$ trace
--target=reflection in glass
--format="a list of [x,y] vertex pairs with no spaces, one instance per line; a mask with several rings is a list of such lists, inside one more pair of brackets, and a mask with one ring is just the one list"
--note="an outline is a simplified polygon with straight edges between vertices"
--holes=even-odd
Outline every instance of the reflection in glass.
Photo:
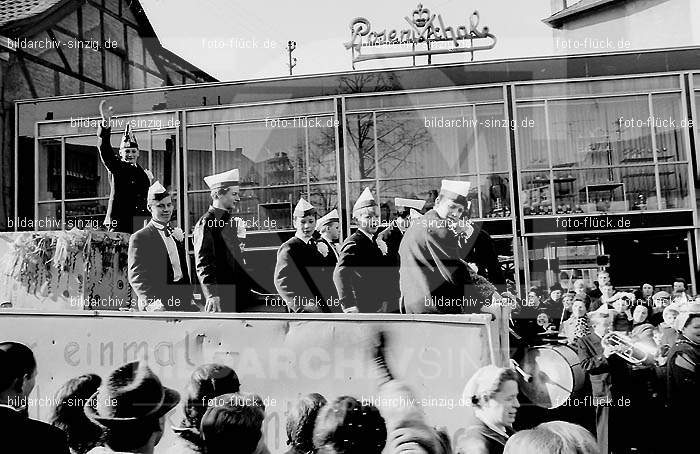
[[508,174],[504,173],[500,174],[494,174],[482,176],[481,195],[482,217],[487,218],[491,218],[510,217],[511,213],[510,198],[510,191],[509,193],[510,183]]
[[42,203],[38,204],[38,220],[41,227],[37,230],[60,230],[62,223],[62,209],[60,201],[59,203]]
[[49,200],[60,200],[62,196],[61,175],[62,171],[61,162],[61,141],[53,139],[39,140],[38,184],[39,191],[37,197],[38,201]]
[[318,118],[323,127],[310,127],[307,129],[308,133],[308,142],[309,146],[308,155],[309,161],[308,165],[309,171],[309,179],[311,183],[329,181],[335,181],[337,177],[335,130],[332,126],[333,122],[332,116]]
[[172,191],[176,188],[176,157],[175,152],[176,146],[176,137],[173,131],[164,133],[153,134],[152,140],[151,166],[150,170],[153,174],[156,180],[160,181],[162,185]]
[[325,184],[311,185],[308,201],[317,208],[319,217],[324,215],[333,209],[337,207],[338,203],[337,194],[337,185],[335,184]]
[[550,177],[549,172],[523,172],[522,177],[522,182],[521,205],[523,208],[523,215],[541,215],[552,214],[551,188],[550,183]]
[[[509,129],[509,125],[504,113],[504,107],[501,103],[496,105],[482,105],[476,106],[476,117],[478,123],[476,127],[479,157],[479,170],[482,173],[499,172],[506,172],[509,168],[509,147],[507,141],[507,137]],[[459,172],[470,172],[470,167],[465,168],[461,167]],[[527,117],[520,120],[529,120]]]
[[207,126],[203,127],[193,127],[187,128],[187,190],[192,190],[207,189],[206,185],[203,180],[204,176],[212,174],[212,157],[211,128]]
[[110,179],[108,171],[102,163],[96,145],[96,140],[94,136],[86,136],[84,137],[69,137],[65,139],[66,159],[65,157],[66,171],[65,181],[66,185],[66,199],[97,197],[108,197],[110,192]]
[[689,208],[691,202],[688,190],[689,183],[688,178],[688,164],[678,164],[674,165],[659,165],[659,174],[661,190],[661,201],[660,208],[663,209]]
[[211,197],[209,192],[200,192],[198,193],[191,193],[187,195],[188,211],[188,226],[187,224],[188,234],[191,234],[197,221],[208,209],[211,204]]
[[660,163],[686,160],[685,143],[683,139],[683,117],[681,111],[682,107],[680,94],[672,93],[674,94],[664,94],[652,95],[652,99],[654,112],[654,123],[656,139],[657,154],[657,158]]
[[541,169],[549,167],[549,161],[547,147],[547,140],[546,121],[544,104],[519,104],[517,107],[517,123],[519,124],[524,119],[532,120],[533,127],[517,127],[516,132],[518,136],[518,152],[524,169]]
[[101,229],[107,210],[108,198],[98,200],[65,202],[66,216],[66,223],[65,228],[68,230],[74,227],[81,229]]
[[348,180],[370,179],[375,177],[375,158],[374,149],[375,145],[374,136],[374,125],[373,114],[357,114],[347,115],[347,131],[348,135],[346,159],[346,169]]
[[255,189],[242,189],[240,193],[241,201],[234,211],[235,215],[245,220],[250,230],[265,230],[292,229],[292,211],[301,196],[308,198],[305,186],[295,186],[291,187],[279,187]]
[[552,160],[553,167],[573,167],[614,166],[620,164],[635,162],[653,161],[651,137],[651,129],[648,122],[649,116],[647,96],[628,96],[624,97],[593,99],[553,101],[548,103]]
[[296,127],[278,128],[266,127],[265,121],[245,124],[225,125],[215,126],[216,171],[221,172],[235,168],[239,169],[241,181],[241,186],[264,186],[298,184],[306,184],[305,153],[305,128]]
[[624,188],[627,201],[626,209],[634,211],[655,210],[659,209],[659,205],[657,196],[655,168],[652,164],[648,166],[632,167],[624,167],[620,168],[615,172],[620,174],[620,179],[624,184]]

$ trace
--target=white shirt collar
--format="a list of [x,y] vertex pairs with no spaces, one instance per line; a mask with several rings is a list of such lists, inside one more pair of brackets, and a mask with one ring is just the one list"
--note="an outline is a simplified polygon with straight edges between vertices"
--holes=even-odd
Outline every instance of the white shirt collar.
[[151,219],[150,223],[157,229],[162,231],[163,230],[165,229],[165,226],[162,224],[152,219]]

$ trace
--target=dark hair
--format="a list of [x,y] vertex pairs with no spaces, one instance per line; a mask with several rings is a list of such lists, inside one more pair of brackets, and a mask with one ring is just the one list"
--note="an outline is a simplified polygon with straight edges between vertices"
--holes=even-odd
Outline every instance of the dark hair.
[[685,279],[681,277],[676,277],[673,282],[679,282],[683,283],[685,289],[686,287],[687,289],[687,283]]
[[563,288],[559,283],[556,283],[548,288],[550,293],[558,290],[563,292],[564,289]]
[[313,436],[314,424],[317,416],[322,407],[327,403],[325,397],[317,393],[312,393],[299,399],[294,405],[290,411],[286,423],[286,431],[288,439],[287,444],[298,449],[296,450],[304,453],[313,451]]
[[147,418],[140,421],[136,424],[127,424],[123,426],[118,426],[106,428],[104,432],[104,443],[114,451],[130,451],[141,447],[145,445],[153,434],[161,430],[159,418]]
[[213,363],[203,365],[195,369],[191,375],[189,382],[186,388],[186,397],[183,401],[183,409],[184,417],[181,423],[182,427],[193,428],[199,428],[201,420],[207,409],[209,400],[213,398],[224,394],[235,393],[240,390],[240,383],[236,372],[228,366]]
[[70,449],[79,454],[85,453],[99,444],[103,435],[103,429],[88,418],[84,412],[84,406],[98,389],[102,380],[97,374],[85,374],[69,380],[60,387],[55,397],[57,403],[50,419],[51,424],[61,429],[66,433]]
[[313,435],[314,446],[319,454],[380,454],[385,447],[387,435],[386,424],[378,409],[371,405],[363,405],[354,398],[349,396],[341,396],[331,403],[326,404],[321,410],[316,420]]
[[700,318],[700,314],[698,313],[693,313],[689,315],[682,328],[680,329],[684,329],[689,326],[690,322],[695,319],[698,318]]
[[0,391],[5,391],[11,388],[19,378],[20,381],[24,376],[33,374],[36,369],[37,364],[32,350],[27,346],[23,344],[15,342],[2,342],[0,345]]
[[202,419],[200,430],[204,441],[205,453],[210,454],[230,453],[234,446],[236,452],[242,454],[252,454],[256,449],[262,435],[262,425],[265,415],[265,408],[262,400],[259,396],[248,393],[231,393],[215,397],[212,404],[207,410]]

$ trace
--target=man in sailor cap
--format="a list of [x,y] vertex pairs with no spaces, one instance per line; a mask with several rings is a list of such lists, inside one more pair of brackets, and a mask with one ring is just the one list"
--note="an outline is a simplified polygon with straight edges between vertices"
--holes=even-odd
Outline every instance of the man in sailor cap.
[[295,235],[280,246],[278,251],[274,275],[274,281],[277,291],[287,304],[290,312],[332,312],[333,301],[327,301],[323,290],[328,287],[331,276],[325,271],[324,260],[331,252],[326,243],[317,241],[314,237],[314,233],[316,226],[316,208],[301,197],[293,212],[293,220],[296,231]]
[[146,311],[179,310],[184,311],[190,309],[192,294],[186,258],[186,252],[184,242],[184,232],[178,227],[173,227],[170,223],[174,208],[170,193],[157,181],[149,188],[147,197],[148,209],[152,215],[149,223],[130,237],[128,253],[128,274],[129,280],[137,296],[139,310]]
[[399,247],[400,263],[400,285],[403,310],[408,313],[452,313],[479,312],[484,305],[489,305],[492,301],[501,299],[494,286],[474,271],[465,260],[469,251],[466,246],[469,238],[473,233],[473,227],[462,216],[468,205],[467,198],[470,186],[469,182],[449,180],[442,180],[442,186],[434,207],[421,218],[414,221],[405,233]]
[[119,148],[119,158],[115,155],[110,142],[112,107],[105,109],[105,101],[101,101],[99,107],[102,120],[98,128],[98,148],[101,160],[109,172],[111,188],[107,211],[104,223],[111,231],[132,233],[142,227],[144,222],[149,216],[146,204],[148,188],[154,176],[151,172],[142,168],[137,162],[139,155],[138,144],[129,124],[127,123]]
[[375,237],[379,224],[379,209],[369,188],[365,188],[353,207],[353,217],[357,220],[358,230],[347,238],[341,248],[338,261],[333,276],[338,293],[340,304],[345,312],[386,312],[386,305],[383,292],[380,290],[385,283],[383,279],[384,257],[376,242]]
[[422,210],[426,202],[423,200],[400,198],[395,198],[396,218],[383,230],[377,236],[377,243],[385,258],[385,269],[383,270],[385,277],[385,287],[388,312],[398,313],[400,296],[399,275],[400,260],[399,251],[399,246],[406,230],[409,226],[411,221],[411,217],[415,218],[420,216],[419,210]]
[[232,216],[232,211],[240,201],[239,192],[239,172],[237,168],[203,178],[210,190],[212,204],[204,215],[196,223],[193,233],[194,251],[197,274],[206,301],[205,311],[241,312],[245,307],[245,303],[250,299],[250,279],[244,268],[244,261],[239,238],[238,219]]

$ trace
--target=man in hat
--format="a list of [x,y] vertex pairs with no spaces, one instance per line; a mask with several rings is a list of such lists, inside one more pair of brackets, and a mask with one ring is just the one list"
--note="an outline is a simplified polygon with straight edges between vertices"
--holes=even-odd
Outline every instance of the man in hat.
[[334,272],[333,277],[338,293],[340,303],[344,312],[386,312],[386,306],[383,293],[380,289],[385,285],[382,273],[383,269],[384,257],[375,240],[375,235],[379,225],[379,208],[369,188],[365,188],[353,207],[353,216],[356,220],[358,225],[357,231],[348,237],[342,245],[337,265]]
[[326,275],[321,286],[321,292],[323,293],[325,300],[334,302],[334,309],[338,309],[338,295],[333,278],[333,274],[339,258],[339,244],[340,232],[339,215],[337,209],[333,209],[329,213],[318,219],[316,226],[317,233],[320,233],[319,244],[325,244],[325,248],[320,249],[323,256],[324,275]]
[[385,264],[386,268],[384,269],[386,298],[388,306],[388,312],[399,313],[399,308],[400,293],[399,278],[400,259],[399,252],[399,246],[406,230],[409,227],[411,215],[415,216],[416,210],[422,210],[425,204],[424,200],[400,198],[395,198],[396,218],[383,230],[377,236],[377,243],[385,258]]
[[103,382],[100,388],[88,401],[84,407],[85,414],[93,422],[107,429],[103,446],[93,448],[88,454],[131,453],[152,454],[164,431],[165,415],[178,404],[180,397],[178,391],[163,386],[158,378],[144,361],[134,361],[115,369]]
[[232,211],[240,201],[239,192],[239,172],[237,168],[228,171],[205,177],[204,180],[210,190],[212,204],[204,215],[197,221],[193,232],[195,263],[200,284],[206,300],[205,311],[241,312],[250,297],[250,280],[244,268],[244,260],[238,236],[238,221],[231,215]]
[[27,408],[28,398],[34,388],[37,374],[37,365],[36,360],[31,349],[23,344],[12,342],[1,342],[0,347],[0,427],[3,435],[0,439],[0,452],[7,453],[25,453],[69,454],[69,449],[65,433],[59,429],[41,421],[30,419],[27,415]]
[[690,303],[681,308],[678,316],[675,321],[675,326],[680,332],[676,342],[669,352],[667,364],[667,375],[669,419],[674,421],[673,430],[677,435],[673,439],[673,446],[669,446],[667,452],[688,452],[691,445],[693,431],[697,429],[697,420],[693,417],[697,414],[700,401],[700,303]]
[[111,125],[112,107],[105,109],[104,99],[99,106],[102,121],[98,128],[98,148],[102,162],[109,172],[111,188],[107,211],[104,224],[112,231],[132,233],[143,225],[143,221],[149,217],[146,202],[148,189],[153,176],[151,172],[142,168],[138,163],[139,151],[138,144],[129,124],[127,123],[120,145],[118,158],[114,153],[110,142],[111,138]]
[[148,190],[148,209],[152,215],[149,223],[130,237],[128,253],[128,274],[129,280],[137,296],[139,310],[146,311],[179,310],[188,310],[191,303],[191,290],[184,241],[184,232],[178,227],[173,228],[170,223],[174,208],[170,194],[157,180]]
[[296,232],[294,236],[281,245],[278,250],[274,276],[274,282],[278,293],[286,303],[290,312],[331,312],[332,301],[326,301],[322,291],[328,284],[322,281],[330,277],[324,271],[324,255],[332,254],[326,244],[317,241],[313,236],[316,226],[316,209],[302,197],[293,211],[293,221]]
[[400,285],[403,310],[408,313],[458,313],[479,312],[483,307],[501,299],[494,286],[472,269],[465,260],[469,251],[466,246],[473,229],[468,221],[461,217],[468,206],[467,197],[470,186],[469,182],[448,180],[443,180],[441,190],[435,202],[435,206],[408,228],[399,247],[400,262]]

